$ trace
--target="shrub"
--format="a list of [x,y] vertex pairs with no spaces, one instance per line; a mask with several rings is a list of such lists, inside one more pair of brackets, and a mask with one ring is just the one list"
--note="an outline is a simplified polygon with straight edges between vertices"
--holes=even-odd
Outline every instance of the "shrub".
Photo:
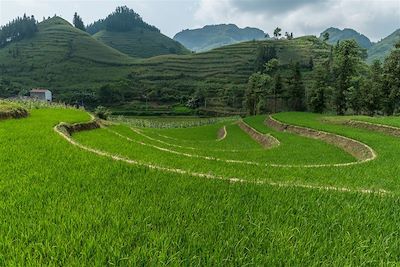
[[94,112],[97,117],[104,120],[107,120],[108,118],[111,114],[111,113],[108,109],[103,106],[98,106],[95,110]]

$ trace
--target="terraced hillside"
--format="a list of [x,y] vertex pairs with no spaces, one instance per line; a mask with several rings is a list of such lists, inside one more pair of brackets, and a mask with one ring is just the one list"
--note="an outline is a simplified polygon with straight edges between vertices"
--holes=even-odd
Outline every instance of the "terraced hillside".
[[152,31],[144,29],[137,29],[126,32],[115,32],[103,30],[93,35],[94,38],[111,47],[130,56],[138,58],[147,58],[160,55],[173,54],[189,54],[190,52],[182,45],[157,31]]
[[400,42],[400,29],[398,29],[390,35],[386,37],[380,41],[376,43],[371,47],[368,50],[368,62],[371,63],[375,60],[379,60],[383,61],[390,53],[393,49],[395,44],[399,42]]
[[[358,265],[367,262],[373,265],[398,263],[400,245],[396,238],[400,221],[398,154],[400,150],[398,137],[331,121],[339,118],[305,113],[284,113],[274,115],[272,119],[350,138],[372,149],[378,156],[368,161],[359,160],[340,148],[323,141],[268,127],[263,116],[245,118],[244,122],[258,133],[276,137],[280,145],[265,149],[255,141],[232,120],[202,126],[177,129],[131,128],[125,125],[109,125],[103,128],[79,132],[67,131],[61,126],[53,129],[59,122],[80,123],[68,129],[85,129],[83,122],[91,119],[84,111],[65,109],[47,109],[32,109],[27,119],[0,121],[0,184],[3,196],[0,214],[3,219],[0,252],[2,265],[24,264],[29,265],[99,265],[110,264],[121,265],[164,264],[213,266],[223,262],[228,265],[278,265],[283,262],[292,265]],[[225,125],[226,132],[223,138],[219,138],[218,131]]]
[[[208,105],[218,109],[224,108],[221,103],[221,97],[219,93],[225,88],[232,89],[243,92],[249,77],[255,70],[255,62],[258,50],[262,46],[276,47],[278,57],[280,62],[280,66],[283,71],[283,77],[287,76],[289,64],[299,61],[301,65],[305,86],[309,88],[311,80],[309,75],[313,74],[309,64],[311,58],[316,65],[322,60],[327,58],[329,54],[329,46],[315,37],[307,36],[288,41],[289,40],[250,41],[215,49],[211,51],[202,53],[184,56],[161,56],[152,58],[138,62],[132,70],[130,76],[133,88],[141,89],[145,88],[149,91],[159,91],[165,95],[179,96],[179,98],[189,98],[195,90],[202,89],[206,91],[209,100]],[[179,99],[174,100],[179,103]]]
[[28,89],[34,87],[44,87],[49,88],[54,91],[56,98],[62,95],[64,99],[71,93],[81,92],[88,93],[95,89],[106,82],[119,79],[127,75],[129,69],[128,65],[133,63],[133,59],[126,55],[95,40],[88,34],[75,28],[66,21],[58,17],[54,17],[38,24],[38,31],[34,37],[10,44],[4,48],[0,49],[0,73],[3,83],[7,82],[18,89]]

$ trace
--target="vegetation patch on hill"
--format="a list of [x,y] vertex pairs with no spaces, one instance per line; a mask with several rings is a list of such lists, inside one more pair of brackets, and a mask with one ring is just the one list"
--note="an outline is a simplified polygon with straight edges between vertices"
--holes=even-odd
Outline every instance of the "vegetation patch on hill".
[[5,119],[15,119],[27,117],[29,115],[28,110],[17,104],[9,101],[4,101],[0,100],[0,120]]

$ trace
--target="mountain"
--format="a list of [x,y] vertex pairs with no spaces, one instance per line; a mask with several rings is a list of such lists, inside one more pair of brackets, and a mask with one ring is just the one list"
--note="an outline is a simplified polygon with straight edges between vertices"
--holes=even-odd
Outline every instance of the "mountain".
[[368,62],[370,63],[377,59],[382,61],[385,57],[389,55],[390,51],[393,49],[395,44],[399,42],[400,42],[400,29],[397,29],[397,30],[385,38],[378,42],[368,49]]
[[[176,105],[184,105],[197,91],[202,92],[207,96],[207,107],[205,111],[208,115],[223,114],[233,114],[241,107],[245,90],[250,75],[254,73],[258,56],[264,48],[274,49],[279,60],[282,73],[282,80],[286,80],[290,73],[290,67],[293,62],[300,62],[304,83],[307,89],[311,88],[311,80],[313,73],[313,68],[310,63],[311,58],[314,66],[329,58],[330,46],[312,35],[290,40],[275,40],[249,41],[217,48],[210,51],[181,56],[169,55],[156,57],[143,60],[134,64],[131,72],[128,76],[128,82],[124,88],[132,93],[131,98],[112,106],[113,110],[120,114],[130,115],[139,114],[157,115],[166,114]],[[224,101],[230,101],[229,107]],[[142,98],[146,94],[147,98]]]
[[331,27],[327,29],[320,34],[320,39],[323,39],[323,36],[326,32],[329,33],[329,39],[327,42],[332,45],[336,44],[338,41],[354,39],[362,48],[369,49],[372,45],[372,43],[369,38],[364,35],[363,35],[352,29],[344,28],[346,29],[340,30],[341,29]]
[[115,11],[109,15],[104,19],[99,20],[91,24],[87,27],[87,31],[92,34],[94,38],[115,49],[132,57],[145,58],[161,55],[170,54],[187,54],[191,52],[179,43],[162,34],[159,29],[144,22],[140,15],[133,10],[125,6],[117,7]]
[[256,40],[260,40],[264,39],[269,36],[262,31],[256,28],[252,28],[248,27],[242,29],[237,26],[233,24],[221,24],[219,25],[208,25],[200,29],[184,30],[178,33],[174,37],[174,39],[193,51],[197,51],[197,52],[210,50],[214,48],[237,43],[245,41]]
[[89,34],[73,27],[70,23],[59,17],[54,17],[37,24],[38,30],[33,37],[13,42],[0,49],[0,96],[8,96],[4,91],[27,90],[33,87],[46,87],[53,91],[56,99],[68,100],[71,95],[84,91],[88,93],[94,90],[106,81],[118,80],[129,73],[129,65],[135,61],[128,56],[96,40]]
[[146,29],[134,29],[124,32],[116,32],[104,30],[100,31],[93,35],[94,38],[113,48],[130,56],[141,58],[147,58],[160,55],[171,54],[187,54],[191,52],[184,47],[184,46],[157,31],[153,31]]

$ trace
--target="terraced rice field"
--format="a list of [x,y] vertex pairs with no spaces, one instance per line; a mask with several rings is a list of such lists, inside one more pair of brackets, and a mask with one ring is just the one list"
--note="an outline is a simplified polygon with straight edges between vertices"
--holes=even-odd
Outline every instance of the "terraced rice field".
[[[141,128],[124,125],[108,124],[96,129],[73,132],[84,124],[68,128],[71,136],[63,126],[56,127],[60,122],[73,123],[91,121],[90,115],[82,111],[67,109],[31,109],[29,118],[0,121],[0,174],[1,206],[0,264],[5,265],[209,265],[338,265],[395,265],[400,262],[399,213],[400,143],[398,137],[370,129],[358,128],[345,121],[365,118],[338,118],[305,113],[282,113],[271,116],[279,122],[305,127],[349,138],[365,149],[366,158],[357,158],[337,145],[270,127],[265,124],[266,116],[248,117],[241,122],[268,140],[261,144],[240,127],[236,118],[196,127],[182,128]],[[386,119],[375,119],[385,125]]]

